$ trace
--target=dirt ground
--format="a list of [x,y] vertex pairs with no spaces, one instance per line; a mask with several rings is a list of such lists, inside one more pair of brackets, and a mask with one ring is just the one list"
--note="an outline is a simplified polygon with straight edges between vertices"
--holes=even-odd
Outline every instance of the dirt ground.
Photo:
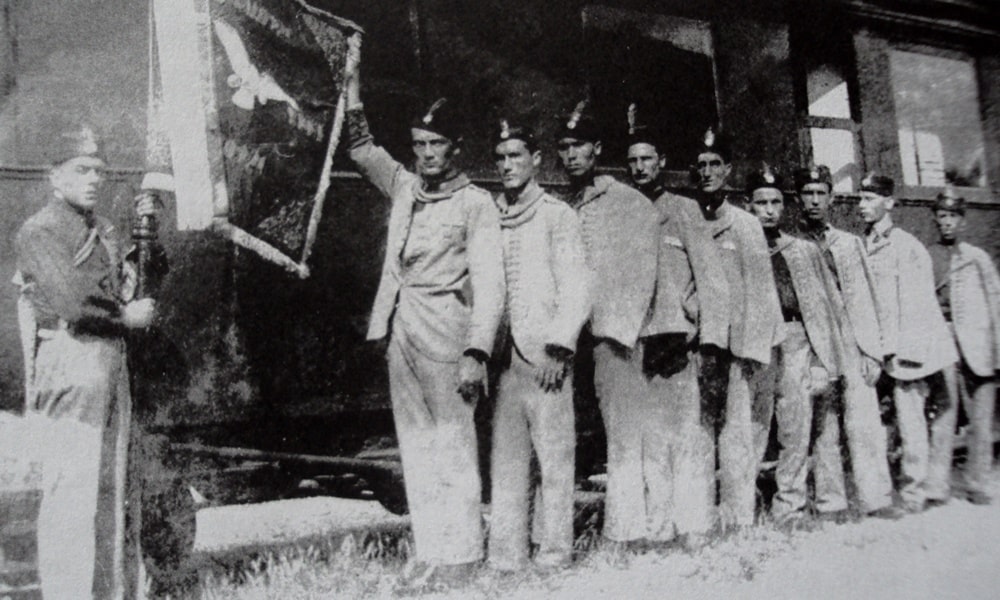
[[[444,599],[487,598],[549,599],[632,598],[708,599],[715,598],[807,599],[876,598],[917,600],[953,598],[970,599],[1000,598],[1000,504],[976,507],[963,500],[957,500],[898,521],[869,520],[841,525],[826,524],[813,530],[786,532],[765,525],[716,540],[697,552],[670,550],[636,554],[599,547],[586,552],[572,567],[555,573],[525,572],[502,576],[483,567],[467,585],[457,589],[403,595],[408,598]],[[270,574],[251,577],[240,581],[216,581],[203,589],[203,598],[399,598],[397,583],[402,564],[350,551],[319,562],[311,562],[309,551],[296,558],[270,561]],[[237,517],[244,534],[268,521],[264,513]],[[313,499],[304,513],[324,515],[323,501]],[[1000,470],[994,473],[993,496],[1000,498]]]

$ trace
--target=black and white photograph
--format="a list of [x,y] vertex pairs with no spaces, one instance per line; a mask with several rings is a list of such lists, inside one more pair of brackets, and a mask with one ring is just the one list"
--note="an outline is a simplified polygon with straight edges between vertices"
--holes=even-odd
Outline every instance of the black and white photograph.
[[1000,1],[981,0],[0,0],[0,600],[595,599],[990,599],[1000,597],[1000,410]]

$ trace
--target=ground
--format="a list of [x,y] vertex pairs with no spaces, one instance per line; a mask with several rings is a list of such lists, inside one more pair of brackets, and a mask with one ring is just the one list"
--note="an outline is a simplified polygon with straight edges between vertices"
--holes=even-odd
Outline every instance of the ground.
[[[546,599],[637,598],[705,599],[710,598],[759,598],[774,599],[904,598],[908,600],[951,598],[975,599],[1000,598],[1000,504],[977,507],[961,499],[897,521],[873,520],[788,532],[766,525],[718,539],[695,553],[678,549],[637,554],[591,544],[571,568],[554,573],[527,571],[502,577],[483,567],[467,585],[457,589],[403,594],[409,598],[443,599],[488,598]],[[381,520],[379,509],[371,504],[347,505],[337,499],[311,499],[295,501],[295,526],[288,522],[289,505],[247,509],[241,515],[227,509],[211,509],[198,516],[205,533],[199,535],[199,551],[202,556],[221,553],[224,545],[241,543],[239,539],[312,535],[311,539],[260,557],[227,573],[205,571],[200,593],[205,599],[376,598],[400,597],[397,582],[408,543],[390,535],[347,536],[331,534],[315,535],[324,527],[340,527],[345,510],[360,520]],[[994,495],[1000,498],[1000,474],[994,473]],[[206,534],[225,542],[213,546]],[[279,534],[268,522],[282,523]]]

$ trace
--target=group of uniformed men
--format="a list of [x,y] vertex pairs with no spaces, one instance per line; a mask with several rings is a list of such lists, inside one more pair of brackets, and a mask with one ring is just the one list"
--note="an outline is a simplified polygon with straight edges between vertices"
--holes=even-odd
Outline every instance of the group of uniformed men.
[[[861,181],[859,211],[867,232],[863,239],[830,225],[833,182],[829,169],[820,165],[798,170],[790,183],[766,165],[748,179],[746,210],[727,199],[732,153],[722,132],[707,130],[696,158],[698,192],[691,198],[670,192],[663,183],[664,142],[629,109],[627,163],[633,186],[596,172],[603,137],[588,102],[582,102],[562,121],[555,142],[570,187],[565,199],[556,199],[539,186],[540,142],[527,122],[501,118],[491,141],[503,191],[495,197],[470,182],[455,164],[463,143],[453,105],[441,98],[411,122],[414,172],[392,158],[369,134],[355,69],[347,81],[347,126],[351,158],[363,176],[391,201],[386,255],[367,338],[388,340],[390,390],[417,553],[405,576],[410,583],[462,578],[484,555],[474,412],[477,400],[495,388],[491,462],[492,490],[486,562],[498,570],[564,566],[572,560],[575,427],[573,407],[574,364],[585,349],[593,366],[593,385],[607,434],[607,473],[603,536],[627,547],[673,542],[697,548],[712,530],[752,525],[758,511],[757,479],[774,421],[779,448],[770,516],[777,524],[795,526],[808,516],[808,473],[814,480],[813,510],[819,519],[843,523],[851,514],[896,519],[959,494],[976,503],[989,503],[984,481],[992,463],[991,429],[1000,356],[1000,277],[986,252],[959,240],[965,202],[948,191],[932,206],[941,240],[929,249],[893,223],[894,181],[873,173]],[[969,455],[961,488],[951,487],[952,442],[960,400],[969,418]],[[793,236],[781,229],[790,184],[802,206],[801,233]],[[895,497],[884,419],[897,431],[902,455]]]
[[[987,252],[958,240],[964,215],[964,200],[945,192],[933,206],[940,239],[929,249],[893,223],[893,181],[877,174],[864,177],[859,190],[864,239],[829,224],[833,182],[829,169],[819,165],[795,172],[794,189],[804,215],[800,236],[781,231],[787,184],[767,166],[748,179],[748,211],[726,199],[732,156],[722,132],[708,130],[697,157],[698,190],[691,199],[664,188],[664,143],[629,110],[628,168],[633,186],[596,172],[602,135],[585,101],[560,123],[556,148],[570,185],[564,201],[539,187],[540,145],[528,124],[501,119],[492,140],[503,191],[496,198],[470,182],[455,164],[463,142],[451,104],[440,100],[412,122],[413,173],[373,143],[362,108],[357,68],[346,79],[349,154],[362,174],[391,201],[385,260],[367,338],[388,340],[390,392],[416,549],[405,578],[412,584],[460,579],[484,556],[474,405],[493,389],[492,494],[487,562],[498,570],[564,566],[573,559],[574,365],[586,353],[607,436],[607,474],[603,535],[609,541],[632,547],[671,542],[697,548],[712,530],[753,525],[758,508],[756,481],[774,421],[779,448],[770,513],[776,523],[794,525],[807,516],[809,471],[814,481],[813,509],[820,519],[845,520],[850,489],[856,514],[895,519],[960,493],[976,504],[990,502],[985,483],[992,464],[992,426],[1000,352],[1000,278]],[[39,572],[45,598],[127,598],[136,590],[137,497],[125,488],[131,406],[124,350],[125,332],[150,325],[156,304],[134,295],[134,273],[111,224],[94,213],[106,163],[92,129],[65,131],[52,158],[50,201],[17,233],[18,281],[31,326],[25,337],[29,362],[27,411],[59,440],[47,457],[38,527]],[[968,456],[960,487],[951,486],[952,445],[960,402],[968,417]],[[902,455],[895,502],[880,396],[899,435]],[[140,195],[135,213],[155,217],[154,199]]]

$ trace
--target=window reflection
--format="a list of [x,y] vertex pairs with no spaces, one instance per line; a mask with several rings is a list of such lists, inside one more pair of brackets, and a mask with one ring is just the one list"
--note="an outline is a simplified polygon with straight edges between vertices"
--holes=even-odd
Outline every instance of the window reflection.
[[949,183],[960,186],[982,187],[986,185],[985,176],[984,145],[974,61],[893,50],[890,57],[892,83],[904,181],[905,185],[939,187]]

